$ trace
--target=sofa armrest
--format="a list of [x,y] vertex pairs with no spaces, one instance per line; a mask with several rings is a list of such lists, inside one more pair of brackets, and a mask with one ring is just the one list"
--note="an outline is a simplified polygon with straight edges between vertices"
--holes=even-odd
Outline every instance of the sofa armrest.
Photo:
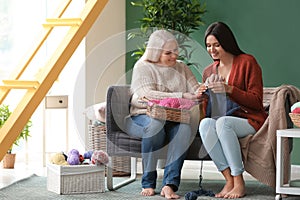
[[110,86],[107,91],[106,102],[107,102],[106,113],[106,126],[108,133],[109,135],[109,131],[123,131],[124,129],[124,120],[125,116],[129,115],[129,111],[130,91],[130,86],[126,85],[113,85],[115,86]]

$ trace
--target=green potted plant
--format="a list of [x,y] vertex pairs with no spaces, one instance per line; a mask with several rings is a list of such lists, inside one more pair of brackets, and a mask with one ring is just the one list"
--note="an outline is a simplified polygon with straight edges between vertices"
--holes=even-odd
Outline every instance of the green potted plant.
[[[131,2],[131,5],[143,8],[143,17],[139,20],[140,24],[140,30],[131,32],[128,35],[128,40],[133,39],[138,37],[145,41],[150,35],[153,31],[153,29],[165,29],[173,32],[177,39],[180,46],[180,50],[179,59],[184,61],[187,65],[197,65],[194,63],[189,63],[189,59],[190,59],[193,52],[192,45],[188,44],[190,34],[199,29],[204,23],[202,19],[204,14],[206,13],[206,4],[200,2],[200,0],[142,0],[138,1]],[[135,59],[139,59],[143,55],[145,48],[146,44],[144,43],[139,45],[132,55]]]
[[[18,146],[22,140],[28,141],[27,140],[29,136],[30,138],[30,128],[32,125],[32,123],[30,119],[28,122],[20,133],[18,137],[16,139],[13,144],[9,149],[3,159],[3,167],[6,168],[14,168],[15,158],[16,153],[12,153],[13,148],[14,146]],[[9,106],[4,104],[0,106],[0,128],[2,127],[7,120],[11,114],[11,111],[9,110]]]

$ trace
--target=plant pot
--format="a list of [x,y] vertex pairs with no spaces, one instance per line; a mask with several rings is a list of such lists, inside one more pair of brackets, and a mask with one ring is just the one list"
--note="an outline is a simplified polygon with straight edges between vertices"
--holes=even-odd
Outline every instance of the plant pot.
[[16,154],[6,154],[3,159],[3,168],[12,169],[14,168]]

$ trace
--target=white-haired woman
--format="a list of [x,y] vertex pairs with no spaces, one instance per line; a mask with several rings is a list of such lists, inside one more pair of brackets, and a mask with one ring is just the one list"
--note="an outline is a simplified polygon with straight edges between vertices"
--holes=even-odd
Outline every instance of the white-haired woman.
[[156,167],[157,165],[157,160],[166,154],[166,164],[163,177],[161,195],[168,199],[176,199],[181,198],[175,193],[178,189],[180,182],[181,171],[186,154],[188,148],[197,131],[197,127],[199,123],[199,109],[195,111],[190,124],[179,123],[151,118],[146,113],[146,105],[139,102],[140,98],[145,97],[149,99],[155,99],[160,100],[166,98],[183,98],[192,100],[196,100],[200,98],[199,87],[198,81],[189,68],[183,63],[177,61],[178,55],[178,44],[173,34],[165,30],[157,30],[151,34],[144,55],[136,63],[133,70],[131,85],[132,98],[130,111],[131,115],[127,120],[127,128],[128,134],[137,137],[142,138],[142,162],[143,166],[142,187],[141,195],[148,196],[155,195],[157,175]]

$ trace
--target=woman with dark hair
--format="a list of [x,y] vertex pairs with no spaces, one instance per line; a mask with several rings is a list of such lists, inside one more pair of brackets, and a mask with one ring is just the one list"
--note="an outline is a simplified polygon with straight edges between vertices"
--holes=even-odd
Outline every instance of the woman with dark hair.
[[140,99],[144,97],[151,100],[162,100],[168,98],[179,98],[188,99],[194,101],[200,98],[201,94],[199,91],[200,86],[196,78],[188,66],[181,62],[177,61],[178,55],[178,44],[175,37],[171,32],[164,30],[157,30],[151,34],[144,54],[136,63],[133,70],[131,85],[132,98],[131,100],[130,115],[126,120],[126,125],[128,134],[142,139],[142,164],[143,168],[142,185],[142,190],[141,194],[144,196],[151,196],[155,195],[155,191],[157,178],[157,160],[166,154],[166,164],[163,177],[161,195],[168,199],[179,199],[180,197],[175,193],[178,189],[180,183],[181,171],[187,151],[197,131],[199,124],[199,106],[192,107],[191,122],[190,124],[169,121],[152,118],[147,115],[147,105],[141,103]]
[[[232,32],[226,24],[221,22],[215,22],[208,27],[205,34],[205,43],[207,50],[214,62],[205,68],[203,72],[203,83],[205,83],[210,93],[219,94],[224,94],[225,97],[239,106],[234,112],[229,115],[218,116],[218,118],[209,117],[202,119],[199,126],[199,130],[204,146],[220,172],[225,177],[226,183],[222,190],[214,196],[221,198],[239,198],[244,196],[246,192],[243,176],[244,169],[240,147],[239,139],[251,134],[255,134],[263,124],[267,116],[263,107],[263,87],[262,72],[260,67],[255,58],[251,55],[245,53],[240,49]],[[226,105],[225,101],[222,105]]]
[[239,47],[235,38],[232,32],[228,26],[224,23],[220,22],[218,22],[211,24],[207,29],[205,35],[205,44],[207,48],[207,46],[206,41],[208,36],[211,35],[215,36],[215,37],[219,42],[223,49],[227,52],[232,54],[236,56],[244,53]]

